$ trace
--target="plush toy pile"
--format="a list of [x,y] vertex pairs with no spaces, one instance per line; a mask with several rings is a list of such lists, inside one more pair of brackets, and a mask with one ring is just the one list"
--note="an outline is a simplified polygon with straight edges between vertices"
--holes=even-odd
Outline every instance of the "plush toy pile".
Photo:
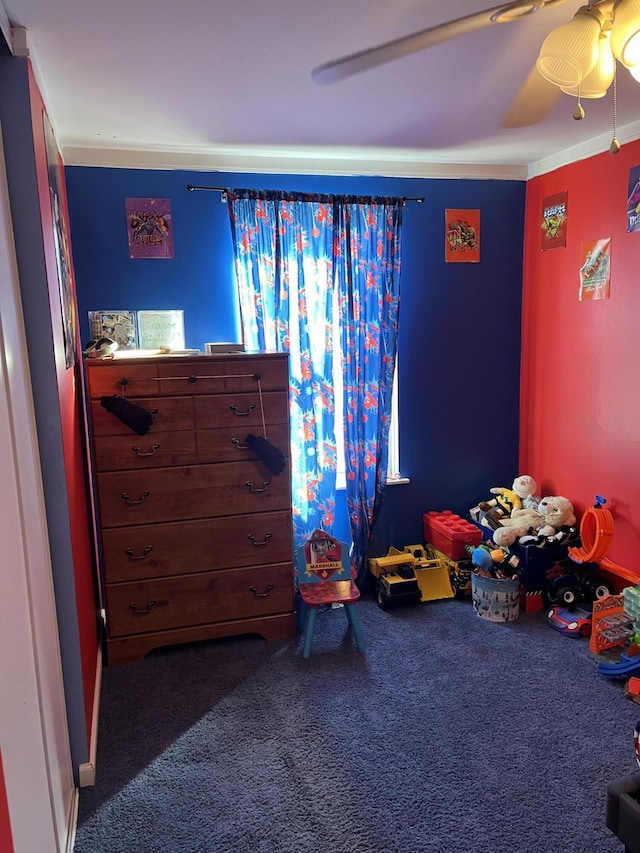
[[515,479],[511,489],[496,487],[490,489],[491,494],[497,496],[490,500],[480,502],[477,507],[483,512],[482,523],[491,528],[493,541],[498,547],[505,548],[517,541],[521,544],[541,547],[564,544],[576,535],[576,518],[571,500],[563,496],[548,496],[541,499],[536,495],[537,485],[534,479],[528,475],[521,475]]

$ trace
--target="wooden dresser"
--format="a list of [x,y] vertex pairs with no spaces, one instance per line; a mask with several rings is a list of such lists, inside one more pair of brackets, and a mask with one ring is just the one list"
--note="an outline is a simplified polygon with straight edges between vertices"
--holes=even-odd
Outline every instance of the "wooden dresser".
[[[288,387],[287,355],[238,354],[231,355],[157,356],[86,362],[100,563],[106,621],[107,663],[113,665],[142,659],[149,650],[159,646],[254,632],[270,640],[295,636],[290,469],[276,474],[243,443],[249,433],[263,437],[289,457]],[[141,436],[101,405],[101,396],[119,395],[153,413],[151,429]]]

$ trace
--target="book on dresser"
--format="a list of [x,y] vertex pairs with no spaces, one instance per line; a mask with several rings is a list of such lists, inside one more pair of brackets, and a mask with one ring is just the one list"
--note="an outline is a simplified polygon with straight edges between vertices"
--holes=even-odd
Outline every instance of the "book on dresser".
[[[90,413],[89,425],[99,563],[106,625],[107,664],[111,665],[139,660],[155,647],[242,634],[258,634],[267,639],[282,639],[296,635],[289,451],[288,372],[287,355],[239,353],[222,355],[130,357],[85,362]],[[245,440],[250,435],[260,435],[285,455],[288,465],[275,475]],[[131,427],[131,418],[119,417],[117,410],[151,413],[150,425],[141,435]],[[119,406],[105,406],[114,396]]]

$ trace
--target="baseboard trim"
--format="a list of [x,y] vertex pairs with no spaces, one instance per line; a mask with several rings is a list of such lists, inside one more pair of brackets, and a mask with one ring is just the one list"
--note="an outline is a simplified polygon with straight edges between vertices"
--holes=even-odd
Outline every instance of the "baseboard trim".
[[75,842],[79,809],[79,788],[74,787],[74,789],[69,818],[70,822],[68,827],[66,836],[67,836],[64,853],[73,853]]
[[96,669],[95,685],[93,703],[93,710],[91,726],[90,753],[89,762],[79,765],[78,772],[79,784],[80,788],[94,786],[96,779],[97,750],[98,742],[98,727],[100,704],[103,663],[102,658],[102,647],[100,643],[98,647]]

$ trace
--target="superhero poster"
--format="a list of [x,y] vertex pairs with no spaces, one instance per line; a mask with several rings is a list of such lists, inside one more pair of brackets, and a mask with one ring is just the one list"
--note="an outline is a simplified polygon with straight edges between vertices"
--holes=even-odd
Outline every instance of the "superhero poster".
[[174,258],[173,239],[173,231],[171,219],[171,204],[170,199],[147,198],[125,198],[129,253],[129,257],[134,259],[149,258],[170,259]]
[[445,262],[450,263],[460,262],[473,263],[479,262],[480,256],[480,210],[445,209]]
[[541,251],[566,247],[568,193],[564,191],[543,199],[541,225]]
[[581,244],[580,258],[581,262],[580,273],[580,284],[579,297],[580,301],[591,301],[610,298],[611,258],[611,238],[605,238]]
[[629,169],[627,204],[627,233],[640,232],[640,165]]

